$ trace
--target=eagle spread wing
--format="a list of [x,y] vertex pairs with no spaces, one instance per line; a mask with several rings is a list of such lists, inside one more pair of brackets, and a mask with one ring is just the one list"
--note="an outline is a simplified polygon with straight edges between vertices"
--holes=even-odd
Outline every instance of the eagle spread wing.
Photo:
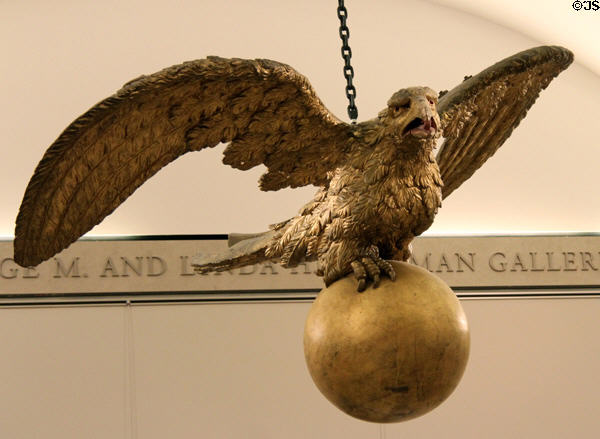
[[29,183],[18,215],[14,240],[15,261],[24,266],[36,265],[65,248],[105,218],[152,175],[184,153],[214,146],[221,142],[230,142],[224,153],[224,163],[244,170],[263,163],[269,170],[261,177],[260,188],[266,190],[325,183],[327,171],[333,169],[344,154],[350,132],[349,125],[340,121],[325,108],[306,78],[287,65],[268,60],[247,60],[211,57],[174,66],[153,74],[132,80],[112,96],[100,102],[73,122],[47,150]]
[[443,195],[444,199],[473,174],[506,140],[524,117],[542,90],[546,88],[553,78],[570,65],[573,60],[573,54],[566,49],[554,46],[545,46],[524,51],[503,60],[486,69],[477,75],[469,78],[440,98],[438,108],[445,140],[436,156],[444,184]]

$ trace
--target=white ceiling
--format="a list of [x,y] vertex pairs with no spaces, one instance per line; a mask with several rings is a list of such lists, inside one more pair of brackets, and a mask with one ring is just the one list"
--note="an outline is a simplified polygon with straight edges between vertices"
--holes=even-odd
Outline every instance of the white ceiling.
[[595,6],[588,2],[584,2],[583,8],[577,11],[573,6],[574,0],[506,0],[502,1],[492,0],[425,0],[438,5],[442,5],[472,14],[519,32],[526,36],[545,44],[561,45],[569,48],[578,55],[576,60],[600,76],[600,10],[584,10]]
[[[439,90],[453,87],[467,74],[473,74],[509,55],[540,44],[560,44],[574,51],[577,62],[551,84],[507,143],[473,178],[446,200],[431,230],[435,233],[489,233],[529,231],[600,231],[600,203],[597,196],[597,176],[600,150],[597,146],[597,130],[592,121],[600,120],[600,75],[599,30],[591,25],[600,19],[600,11],[573,11],[570,0],[530,1],[526,3],[458,0],[347,0],[360,121],[375,116],[396,89],[410,85],[427,85]],[[0,67],[0,128],[4,158],[0,163],[0,235],[13,234],[15,217],[30,175],[46,149],[67,124],[99,100],[113,93],[127,80],[182,61],[213,55],[248,58],[264,57],[288,63],[307,76],[331,112],[346,120],[337,19],[334,0],[266,0],[218,2],[211,0],[178,0],[176,7],[162,0],[106,0],[102,2],[75,2],[71,0],[0,2],[0,38],[3,58]],[[188,155],[163,169],[90,233],[94,234],[142,234],[258,232],[268,224],[292,216],[313,195],[314,187],[265,193],[255,187],[261,168],[242,173],[220,164],[222,147]]]

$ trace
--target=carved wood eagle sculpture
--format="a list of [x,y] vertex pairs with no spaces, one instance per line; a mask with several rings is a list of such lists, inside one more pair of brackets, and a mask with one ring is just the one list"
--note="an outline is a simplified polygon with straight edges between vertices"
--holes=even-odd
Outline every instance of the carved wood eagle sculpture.
[[[97,104],[67,127],[45,153],[28,186],[17,218],[14,246],[14,261],[24,266],[34,266],[56,254],[98,224],[158,170],[185,153],[229,142],[222,162],[243,171],[264,163],[268,171],[260,178],[260,188],[265,191],[312,184],[319,187],[315,197],[295,217],[271,227],[269,231],[241,241],[222,254],[196,257],[194,267],[201,272],[230,269],[271,259],[288,268],[304,261],[318,260],[318,272],[328,284],[353,272],[362,291],[370,280],[376,286],[382,274],[394,278],[394,272],[387,259],[408,259],[410,241],[430,227],[442,200],[463,183],[505,142],[544,88],[574,60],[571,52],[562,48],[544,46],[521,52],[492,66],[440,96],[428,87],[410,87],[394,93],[377,117],[357,124],[343,123],[325,108],[306,78],[287,65],[268,60],[223,59],[215,57],[184,63],[132,80],[112,96]],[[445,138],[436,156],[433,151],[440,135]]]

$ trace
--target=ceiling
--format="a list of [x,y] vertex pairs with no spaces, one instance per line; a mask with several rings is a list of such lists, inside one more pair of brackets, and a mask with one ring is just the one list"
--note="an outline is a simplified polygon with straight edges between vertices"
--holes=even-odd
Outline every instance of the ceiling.
[[[593,11],[594,5],[589,2],[582,2],[583,8],[577,11],[573,8],[574,0],[531,0],[525,1],[511,0],[507,1],[485,0],[425,0],[432,3],[449,7],[481,17],[521,33],[544,44],[561,45],[567,47],[577,54],[577,61],[584,65],[598,75],[600,75],[600,51],[598,44],[600,40],[600,9]],[[592,7],[592,11],[586,9]]]
[[[596,127],[588,121],[600,120],[600,54],[589,41],[600,41],[600,31],[593,26],[600,18],[600,11],[573,11],[572,0],[530,1],[525,3],[459,0],[347,0],[360,121],[375,116],[392,92],[405,85],[428,85],[439,91],[453,87],[467,74],[474,74],[509,55],[540,44],[558,44],[573,50],[577,61],[546,90],[504,147],[463,186],[444,202],[431,233],[514,233],[524,231],[599,231],[600,207],[596,194],[599,157]],[[213,55],[248,58],[263,57],[287,63],[308,77],[319,96],[333,113],[346,120],[346,100],[343,92],[338,21],[333,0],[269,0],[218,2],[211,0],[178,0],[176,8],[161,0],[111,0],[91,2],[25,0],[20,2],[0,2],[0,40],[4,42],[0,76],[0,130],[3,134],[3,149],[8,158],[0,162],[0,234],[11,235],[23,192],[38,160],[64,127],[94,103],[114,92],[127,80],[183,61]],[[263,170],[260,166],[244,173],[219,165],[224,145],[176,160],[152,178],[90,234],[158,234],[251,232],[291,216],[315,193],[312,187],[272,192],[257,191],[256,182]]]

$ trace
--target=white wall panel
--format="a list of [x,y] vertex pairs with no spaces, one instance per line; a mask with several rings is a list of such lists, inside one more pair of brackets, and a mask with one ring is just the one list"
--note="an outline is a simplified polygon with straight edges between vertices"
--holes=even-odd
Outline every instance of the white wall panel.
[[325,437],[450,438],[563,437],[592,438],[600,428],[597,409],[600,405],[600,343],[598,336],[599,298],[553,299],[488,299],[463,301],[472,335],[471,357],[465,374],[455,393],[435,411],[415,420],[383,427],[350,418],[328,403],[313,385],[305,366],[302,349],[303,326],[309,303],[178,304],[94,307],[4,308],[0,310],[1,358],[0,437],[23,438],[105,437],[118,438],[210,437],[215,438],[288,438]]
[[357,421],[343,414],[324,399],[313,384],[305,366],[302,345],[304,321],[310,305],[303,303],[273,303],[269,304],[231,304],[144,306],[134,307],[136,375],[139,429],[140,437],[157,439],[166,437],[189,438],[205,437],[222,438],[288,438],[292,439],[328,437],[365,438],[377,431],[378,426]]
[[479,438],[494,439],[519,438],[594,438],[600,430],[599,408],[600,404],[600,342],[598,338],[600,311],[600,299],[546,299],[468,300],[462,302],[469,321],[471,333],[471,356],[464,376],[455,393],[446,402],[429,414],[410,422],[387,427],[387,438]]
[[127,432],[129,419],[126,403],[127,376],[126,372],[124,307],[95,307],[9,308],[0,308],[0,437],[15,439],[102,438],[124,438]]

